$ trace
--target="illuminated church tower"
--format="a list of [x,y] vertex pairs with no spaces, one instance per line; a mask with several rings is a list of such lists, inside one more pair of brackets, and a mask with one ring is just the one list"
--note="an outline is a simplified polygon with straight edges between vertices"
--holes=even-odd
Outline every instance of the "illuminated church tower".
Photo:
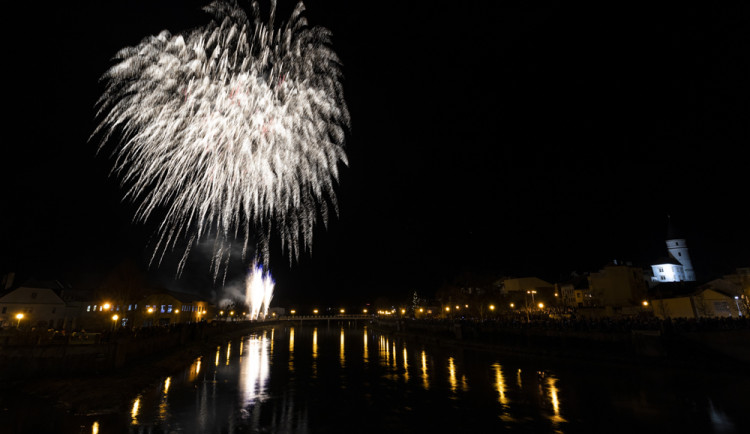
[[686,241],[678,235],[670,219],[668,224],[666,245],[668,249],[669,257],[658,261],[657,264],[652,265],[653,275],[653,280],[663,282],[688,281],[695,281],[695,273],[690,258]]

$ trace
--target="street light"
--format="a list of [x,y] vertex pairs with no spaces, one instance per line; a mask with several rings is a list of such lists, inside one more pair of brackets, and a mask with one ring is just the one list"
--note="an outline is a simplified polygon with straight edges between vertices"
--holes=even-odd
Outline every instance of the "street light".
[[18,319],[17,328],[20,328],[20,324],[21,320],[24,316],[23,313],[19,313],[16,315],[16,319]]
[[102,306],[104,310],[109,310],[111,306],[109,303],[106,303]]
[[739,298],[738,296],[734,296],[734,297],[738,312],[738,317],[741,317],[742,315],[742,311],[740,308],[739,302]]
[[119,316],[116,314],[112,316],[113,324],[113,331],[116,327]]

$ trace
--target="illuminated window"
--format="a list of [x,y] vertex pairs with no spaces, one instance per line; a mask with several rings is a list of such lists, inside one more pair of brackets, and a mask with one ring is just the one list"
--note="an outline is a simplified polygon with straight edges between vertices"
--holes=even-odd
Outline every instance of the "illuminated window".
[[167,313],[171,313],[172,311],[172,305],[168,305],[167,308]]
[[128,311],[132,310],[132,305],[129,305],[128,307]]

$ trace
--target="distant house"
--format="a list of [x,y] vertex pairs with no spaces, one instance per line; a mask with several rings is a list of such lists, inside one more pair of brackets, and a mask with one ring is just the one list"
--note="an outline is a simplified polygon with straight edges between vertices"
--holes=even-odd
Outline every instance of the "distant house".
[[545,306],[555,304],[559,295],[555,297],[556,291],[555,285],[535,277],[526,277],[522,278],[511,278],[504,281],[503,291],[510,301],[519,307],[529,307],[533,309],[541,303]]
[[615,262],[605,266],[601,271],[589,274],[589,288],[595,303],[601,306],[619,308],[640,305],[645,298],[647,293],[647,286],[643,271],[642,269],[628,265],[622,265]]
[[688,282],[677,282],[658,285],[652,289],[651,305],[655,316],[663,319],[668,318],[735,318],[748,315],[747,306],[742,298],[743,294],[741,286],[724,279],[717,279],[700,285],[692,284],[685,284]]
[[567,281],[556,284],[556,292],[559,296],[560,302],[563,306],[570,307],[589,307],[592,303],[592,299],[589,287],[588,274],[580,275],[575,274]]
[[44,281],[31,279],[19,287],[11,290],[0,298],[0,323],[3,327],[12,326],[54,328],[60,329],[73,327],[73,323],[76,316],[76,309],[70,309],[60,295],[65,286],[58,281]]
[[161,290],[151,294],[140,300],[132,319],[135,327],[158,325],[165,325],[190,322],[211,321],[216,314],[215,306],[203,297],[193,294],[165,290]]

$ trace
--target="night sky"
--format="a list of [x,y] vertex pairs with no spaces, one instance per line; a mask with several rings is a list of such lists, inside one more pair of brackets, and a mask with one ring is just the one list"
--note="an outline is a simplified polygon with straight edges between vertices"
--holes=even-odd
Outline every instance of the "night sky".
[[[311,253],[290,264],[283,253],[275,250],[270,268],[277,281],[275,304],[371,300],[381,295],[408,297],[415,290],[427,296],[459,275],[468,273],[563,280],[573,272],[596,271],[614,259],[645,267],[666,253],[665,240],[668,214],[687,240],[699,280],[750,265],[750,234],[747,209],[750,166],[750,12],[745,5],[662,6],[629,2],[574,6],[561,2],[401,2],[307,1],[309,24],[329,28],[343,65],[345,95],[353,122],[346,146],[350,164],[343,171],[338,192],[340,216],[317,230]],[[128,258],[144,264],[152,227],[132,223],[134,206],[122,202],[117,180],[109,176],[111,161],[87,140],[96,125],[94,105],[104,86],[98,81],[116,52],[164,29],[177,33],[207,23],[199,1],[57,2],[56,6],[33,4],[7,13],[6,20],[20,27],[5,26],[5,135],[2,159],[2,218],[0,272],[54,276],[85,284]],[[208,271],[208,259],[196,253],[182,278],[175,281],[171,259],[149,273],[162,285],[175,289],[207,292],[218,290]],[[286,21],[294,3],[280,1],[276,17]],[[244,280],[242,263],[233,266],[228,283]]]

